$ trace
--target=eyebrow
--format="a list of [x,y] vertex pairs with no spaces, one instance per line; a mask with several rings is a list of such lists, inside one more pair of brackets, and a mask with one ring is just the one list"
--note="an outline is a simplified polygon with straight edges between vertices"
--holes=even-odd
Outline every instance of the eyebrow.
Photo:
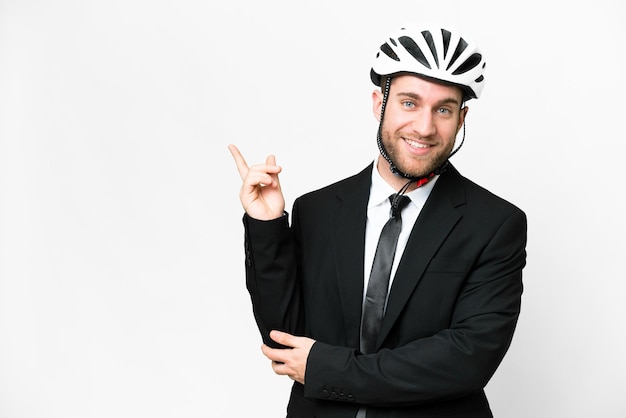
[[[442,105],[450,103],[453,104],[458,105],[462,104],[456,98],[452,97],[447,97],[437,102],[437,105]],[[421,96],[415,93],[409,92],[398,92],[397,95],[411,98],[415,100],[421,100],[422,98]]]

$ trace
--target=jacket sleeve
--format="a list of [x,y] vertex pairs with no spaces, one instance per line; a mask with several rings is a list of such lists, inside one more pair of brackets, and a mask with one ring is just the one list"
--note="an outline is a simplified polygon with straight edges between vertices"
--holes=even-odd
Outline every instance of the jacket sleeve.
[[522,269],[526,263],[526,216],[518,209],[505,219],[482,251],[467,275],[453,311],[449,327],[429,337],[419,339],[392,349],[382,349],[376,353],[364,355],[354,349],[329,345],[318,341],[313,347],[308,359],[305,381],[305,397],[327,399],[329,392],[349,393],[356,403],[371,406],[410,406],[432,401],[457,398],[483,389],[499,365],[510,345],[519,314],[522,290]]
[[286,213],[279,219],[268,221],[260,221],[244,215],[243,219],[245,234],[244,247],[245,245],[246,286],[250,295],[255,319],[264,343],[270,347],[281,348],[279,344],[270,339],[269,334],[270,330],[279,330],[298,335],[301,334],[303,321],[302,314],[301,291],[297,281],[296,274],[297,269],[295,257],[294,243],[288,222],[288,214]]

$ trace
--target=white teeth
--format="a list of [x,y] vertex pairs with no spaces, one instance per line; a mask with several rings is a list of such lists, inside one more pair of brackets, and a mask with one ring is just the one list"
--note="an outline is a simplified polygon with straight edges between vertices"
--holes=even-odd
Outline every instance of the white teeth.
[[410,140],[405,138],[405,140],[411,147],[418,148],[427,148],[430,146],[428,145],[421,144],[415,141]]

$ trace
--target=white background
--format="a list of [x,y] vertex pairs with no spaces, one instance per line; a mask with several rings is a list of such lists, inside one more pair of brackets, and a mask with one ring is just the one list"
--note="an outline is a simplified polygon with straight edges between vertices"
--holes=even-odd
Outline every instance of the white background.
[[235,142],[250,162],[260,162],[273,152],[283,167],[282,181],[289,208],[296,196],[359,171],[374,158],[376,123],[371,111],[369,69],[375,52],[387,33],[410,22],[439,22],[462,30],[482,47],[487,59],[486,87],[480,100],[470,102],[465,146],[452,160],[462,173],[524,209],[530,222],[523,312],[510,351],[486,390],[497,418],[626,418],[626,369],[624,239],[626,234],[623,157],[625,5],[618,0],[493,2],[489,1],[319,1],[67,0],[0,0],[0,418],[199,417],[240,417],[244,406],[260,417],[283,417],[291,381],[275,375],[263,355],[244,283],[242,210],[238,201],[239,177],[226,145]]

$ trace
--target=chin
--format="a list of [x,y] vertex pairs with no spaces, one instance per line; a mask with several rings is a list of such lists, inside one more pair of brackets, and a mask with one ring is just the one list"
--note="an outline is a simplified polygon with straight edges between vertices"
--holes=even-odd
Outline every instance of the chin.
[[404,164],[398,165],[398,168],[405,173],[415,177],[421,177],[426,176],[432,173],[446,162],[448,153],[445,158],[441,153],[435,158],[431,158],[427,160],[422,161],[418,164],[408,165]]
[[398,166],[399,170],[408,175],[414,177],[421,177],[426,176],[432,173],[438,166],[438,165],[428,163],[428,165],[420,167],[405,167],[401,165]]

